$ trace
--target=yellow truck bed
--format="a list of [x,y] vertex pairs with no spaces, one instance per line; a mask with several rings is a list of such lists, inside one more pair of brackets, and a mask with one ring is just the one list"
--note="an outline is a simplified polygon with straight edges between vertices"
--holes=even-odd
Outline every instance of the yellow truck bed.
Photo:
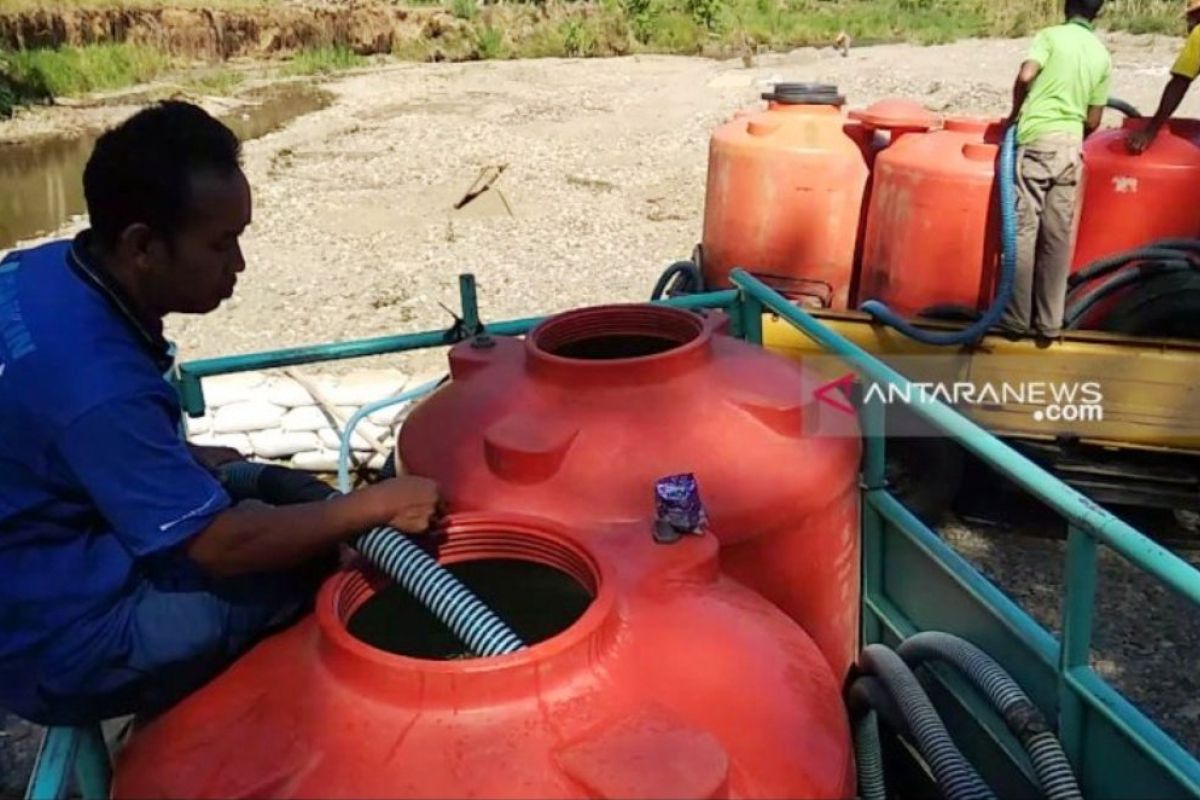
[[[1003,336],[989,336],[972,347],[939,347],[920,344],[858,312],[817,311],[812,313],[837,332],[915,381],[968,382],[976,386],[1027,385],[1042,382],[1063,386],[1092,383],[1102,392],[1101,413],[1074,412],[1081,417],[1073,420],[1038,418],[1042,406],[1001,392],[1000,402],[958,405],[963,413],[997,434],[1034,439],[1070,439],[1107,447],[1200,453],[1200,342],[1144,339],[1094,332],[1073,332],[1041,349],[1033,340],[1011,341]],[[779,353],[803,359],[832,380],[849,371],[833,361],[799,331],[769,314],[763,324],[764,345]],[[922,323],[928,329],[954,329],[954,323]]]

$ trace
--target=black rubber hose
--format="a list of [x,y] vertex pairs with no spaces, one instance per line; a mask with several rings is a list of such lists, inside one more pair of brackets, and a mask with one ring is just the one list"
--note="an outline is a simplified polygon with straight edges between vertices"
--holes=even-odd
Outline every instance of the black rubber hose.
[[672,281],[676,281],[676,285],[672,288],[671,295],[701,293],[704,289],[704,279],[699,267],[693,261],[677,261],[669,266],[661,275],[655,285],[651,295],[651,301],[656,301],[662,299]]
[[916,316],[928,319],[964,322],[975,322],[982,316],[982,312],[974,308],[962,305],[961,304],[937,304],[923,309],[918,312]]
[[864,672],[878,678],[895,700],[901,712],[922,756],[929,765],[940,789],[948,800],[993,800],[994,795],[975,770],[957,748],[931,702],[912,671],[896,653],[884,646],[875,644],[864,649],[860,657],[860,666]]
[[1122,289],[1133,284],[1147,280],[1148,276],[1179,272],[1190,272],[1194,268],[1191,262],[1184,260],[1146,262],[1126,271],[1112,276],[1095,287],[1079,293],[1077,297],[1069,297],[1069,303],[1064,315],[1065,326],[1069,329],[1078,329],[1079,324],[1094,305]]
[[1069,277],[1068,288],[1074,288],[1089,281],[1120,269],[1131,263],[1142,261],[1171,260],[1187,259],[1187,253],[1183,252],[1183,248],[1174,246],[1168,247],[1155,244],[1117,254],[1093,262]]
[[856,769],[859,797],[863,800],[886,800],[886,784],[878,722],[881,716],[894,731],[905,733],[907,728],[892,697],[877,679],[869,676],[861,676],[853,682],[847,692],[847,703],[854,736]]
[[1131,104],[1123,100],[1110,97],[1105,105],[1111,109],[1116,110],[1131,118],[1141,118],[1143,115]]
[[1116,301],[1096,327],[1100,330],[1136,336],[1162,337],[1186,339],[1200,338],[1200,271],[1193,269],[1159,270],[1157,274],[1149,275],[1133,289]]
[[946,633],[930,631],[913,635],[898,646],[896,653],[912,667],[931,661],[943,661],[952,665],[981,690],[1028,753],[1043,792],[1048,800],[1082,800],[1082,795],[1068,759],[1043,716],[1016,681],[982,650],[961,638]]
[[861,800],[887,800],[887,794],[881,744],[879,734],[877,716],[875,710],[869,710],[855,723],[853,732],[854,740],[858,795]]
[[907,734],[908,730],[905,720],[892,696],[877,678],[866,675],[862,675],[853,681],[847,691],[847,704],[852,720],[856,720],[870,711],[875,711],[884,722],[898,733]]

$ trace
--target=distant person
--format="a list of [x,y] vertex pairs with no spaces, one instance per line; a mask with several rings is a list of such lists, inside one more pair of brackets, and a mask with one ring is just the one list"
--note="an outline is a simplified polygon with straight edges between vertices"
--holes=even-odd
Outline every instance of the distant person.
[[163,335],[163,318],[170,313],[206,314],[230,297],[245,264],[238,239],[251,220],[251,190],[239,164],[240,143],[228,128],[194,105],[169,101],[141,112],[99,138],[82,177],[91,227],[76,238],[8,254],[0,267],[0,707],[39,724],[81,724],[120,716],[161,712],[215,675],[263,636],[290,623],[310,605],[319,581],[335,563],[338,543],[384,523],[414,534],[429,529],[439,500],[436,484],[418,477],[395,478],[329,501],[276,508],[255,502],[235,505],[212,470],[236,452],[188,446],[179,434],[180,404],[164,376],[173,359]]
[[1111,56],[1094,32],[1094,21],[1101,11],[1103,0],[1066,0],[1065,23],[1039,31],[1015,81],[1009,125],[1016,125],[1017,146],[1018,222],[1017,272],[1013,295],[1002,317],[1001,330],[1021,336],[1032,332],[1044,341],[1058,336],[1062,328],[1084,138],[1098,129],[1110,90]]
[[1200,0],[1191,0],[1187,3],[1184,15],[1188,32],[1186,42],[1171,69],[1171,77],[1163,91],[1158,109],[1145,128],[1130,133],[1126,141],[1131,154],[1140,154],[1150,147],[1163,126],[1170,119],[1182,102],[1191,84],[1200,74]]

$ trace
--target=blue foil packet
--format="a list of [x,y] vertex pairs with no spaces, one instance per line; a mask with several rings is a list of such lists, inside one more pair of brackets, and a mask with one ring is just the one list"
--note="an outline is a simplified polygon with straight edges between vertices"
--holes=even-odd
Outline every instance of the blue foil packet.
[[658,529],[669,528],[677,534],[688,533],[702,533],[707,523],[707,519],[700,496],[698,482],[693,474],[687,473],[660,478],[655,484],[655,503]]

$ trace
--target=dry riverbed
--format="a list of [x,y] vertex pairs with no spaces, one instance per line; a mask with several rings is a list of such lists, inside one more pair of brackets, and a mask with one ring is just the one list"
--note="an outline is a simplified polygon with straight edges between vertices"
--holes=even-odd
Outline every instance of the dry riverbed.
[[[470,271],[478,277],[484,320],[496,320],[596,303],[645,299],[660,269],[689,252],[700,237],[708,135],[736,109],[754,104],[765,85],[774,80],[835,82],[857,107],[891,95],[912,98],[939,112],[998,116],[1007,112],[1010,82],[1028,41],[969,41],[941,47],[887,46],[852,50],[846,59],[827,48],[759,58],[756,64],[671,57],[395,65],[335,81],[334,103],[246,146],[245,161],[255,192],[255,219],[243,242],[249,264],[234,298],[210,317],[172,319],[168,330],[188,358],[445,326],[452,321],[439,304],[457,307],[457,275]],[[1113,36],[1114,94],[1152,112],[1178,42],[1168,38]],[[1143,702],[1170,718],[1175,731],[1195,726],[1197,662],[1200,638],[1189,633],[1172,646],[1170,661],[1185,668],[1156,680],[1155,696]],[[1051,570],[1015,570],[996,560],[988,562],[995,577],[1014,581],[1013,594],[1054,594],[1060,577]],[[56,117],[87,126],[89,109],[31,111],[13,126],[0,125],[0,139],[54,126]],[[1167,611],[1159,597],[1139,583],[1129,581],[1116,612],[1139,615],[1139,607]],[[947,537],[975,556],[996,558],[1002,543],[992,535],[949,531]],[[1006,535],[1002,546],[1024,563],[1046,562],[1045,545]],[[1103,640],[1134,654],[1153,643],[1131,629]],[[491,189],[457,211],[454,207],[481,175],[501,171]],[[440,353],[382,360],[421,372],[441,365]],[[1200,92],[1192,92],[1182,113],[1200,117]],[[13,737],[0,729],[0,752]]]

